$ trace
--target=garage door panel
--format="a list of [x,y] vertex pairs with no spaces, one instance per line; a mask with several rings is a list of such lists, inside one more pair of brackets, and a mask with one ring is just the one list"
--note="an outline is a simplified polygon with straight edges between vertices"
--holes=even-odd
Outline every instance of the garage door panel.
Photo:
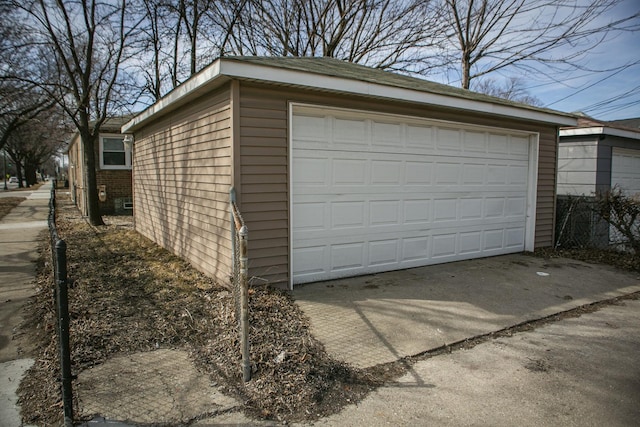
[[495,229],[493,230],[486,230],[484,233],[483,248],[482,246],[483,251],[499,250],[503,248],[504,236],[504,229]]
[[617,148],[613,148],[612,156],[611,177],[611,183],[612,187],[617,185],[626,192],[631,195],[640,193],[640,150],[630,150]]
[[371,185],[402,185],[402,178],[403,174],[402,172],[403,162],[395,160],[373,160],[371,163],[371,176],[369,181]]
[[333,185],[359,185],[363,186],[367,184],[369,172],[369,162],[364,160],[350,159],[332,159],[330,161],[332,178],[330,182]]
[[422,224],[430,222],[431,218],[431,213],[432,199],[425,199],[417,200],[413,200],[404,200],[402,205],[403,211],[404,224]]
[[524,217],[526,213],[526,198],[519,196],[512,197],[507,197],[506,200],[504,215],[506,218],[511,217],[516,217],[520,219]]
[[400,225],[400,212],[401,204],[399,204],[397,200],[378,200],[369,202],[369,209],[370,213],[369,218],[370,219],[369,224],[372,227],[377,227],[395,225]]
[[422,186],[432,184],[432,179],[433,163],[430,161],[407,161],[404,165],[405,178],[404,185],[417,185]]
[[403,130],[401,124],[394,123],[372,122],[372,146],[379,146],[388,147],[389,149],[393,149],[401,139],[401,134]]
[[322,144],[326,143],[329,130],[328,125],[328,119],[323,116],[315,116],[297,115],[293,117],[292,124],[292,133],[293,137],[298,143],[307,142],[318,142]]
[[331,228],[336,230],[360,228],[364,228],[366,225],[366,207],[367,203],[364,201],[348,201],[346,202],[338,202],[330,203]]
[[494,155],[503,155],[509,152],[508,147],[508,135],[489,133],[488,153]]
[[463,168],[462,179],[462,185],[473,185],[480,186],[485,184],[485,170],[488,166],[486,164],[474,163],[466,163]]
[[432,242],[433,248],[431,258],[436,259],[444,257],[453,257],[456,253],[456,233],[446,233],[444,234],[437,234],[432,237]]
[[462,228],[486,225],[507,225],[513,223],[522,223],[526,218],[526,200],[520,196],[490,198],[438,198],[418,200],[362,200],[356,201],[296,202],[293,207],[293,226],[296,231],[294,241],[316,239],[323,235],[338,236],[348,231],[350,235],[358,233],[398,233],[403,231],[418,232],[426,227],[431,231],[454,226]]
[[459,239],[460,243],[460,254],[469,254],[480,253],[482,248],[481,244],[482,240],[482,231],[473,231],[469,232],[460,233]]
[[308,185],[325,186],[329,183],[328,178],[330,174],[329,169],[331,164],[329,160],[325,158],[318,158],[302,157],[297,159],[292,168],[292,179],[300,185]]
[[378,120],[376,114],[355,113],[328,110],[323,118],[319,109],[316,117],[298,121],[294,110],[294,126],[311,125],[311,130],[292,130],[292,257],[294,283],[301,283],[519,251],[525,246],[529,158],[529,140],[527,136],[445,125],[422,125],[419,119],[387,117]]
[[457,221],[457,199],[453,198],[440,199],[436,198],[433,202],[434,209],[433,222],[437,223],[445,221]]
[[464,199],[460,199],[460,220],[481,220],[484,209],[483,206],[485,201],[481,198],[468,198]]
[[[324,231],[318,230],[308,231],[302,236],[295,237],[292,242],[295,248],[322,246],[329,246],[333,244],[343,245],[355,242],[359,243],[376,240],[387,240],[413,238],[428,238],[434,235],[456,235],[460,233],[489,232],[493,230],[516,230],[519,235],[524,236],[521,221],[514,220],[510,221],[490,221],[480,224],[476,222],[465,224],[461,222],[451,221],[435,225],[430,223],[427,227],[419,224],[378,227],[373,234],[370,229],[363,227],[351,229],[336,229]],[[519,239],[509,239],[510,246]]]
[[465,152],[473,152],[486,153],[487,149],[487,135],[483,132],[466,131],[464,134],[463,147]]
[[435,139],[433,136],[434,131],[432,126],[423,126],[406,124],[404,128],[405,142],[403,148],[424,153],[432,152],[435,148]]
[[527,158],[529,151],[529,141],[527,137],[512,136],[509,139],[509,155],[520,156],[523,158]]
[[399,261],[399,247],[400,243],[399,239],[395,238],[394,239],[373,241],[368,243],[369,257],[369,266],[396,265]]
[[[338,185],[359,185],[368,187],[403,186],[512,186],[516,191],[527,187],[528,165],[524,162],[504,161],[500,163],[494,161],[483,163],[461,162],[459,158],[432,156],[422,161],[414,156],[412,161],[390,159],[370,153],[372,159],[328,158],[314,158],[305,153],[296,158],[297,163],[292,170],[292,177],[299,183],[304,183],[329,186]],[[327,179],[328,174],[332,179]]]
[[467,130],[444,126],[424,126],[406,123],[393,123],[368,119],[342,119],[330,114],[325,117],[313,117],[295,114],[292,121],[293,127],[292,135],[297,144],[297,148],[361,153],[365,151],[387,154],[446,155],[486,158],[488,153],[497,159],[509,159],[520,158],[527,161],[528,155],[528,136],[497,134],[487,131]]
[[[295,283],[304,283],[398,269],[415,267],[451,261],[504,254],[523,250],[516,244],[524,241],[524,229],[518,227],[511,229],[493,229],[469,232],[449,230],[445,232],[421,237],[409,236],[396,239],[377,240],[372,242],[353,242],[328,244],[322,247],[300,248],[300,254],[294,255],[294,273],[297,279]],[[324,269],[318,265],[317,259],[325,259],[328,252],[331,261],[328,268]],[[503,245],[506,239],[516,246],[511,247]]]
[[295,266],[294,273],[296,276],[315,275],[319,275],[326,274],[327,272],[324,266],[327,265],[328,255],[328,247],[323,245],[319,246],[297,248],[292,257],[293,265]]
[[362,271],[366,265],[364,261],[365,257],[365,242],[348,242],[350,243],[338,244],[334,244],[329,247],[331,258],[331,272],[343,272],[346,270],[351,270]]
[[505,248],[509,249],[513,248],[517,250],[524,246],[525,240],[525,227],[516,227],[514,228],[507,228],[505,238]]
[[307,203],[296,203],[296,211],[293,217],[293,228],[301,232],[306,231],[325,231],[328,227],[326,218],[327,214],[326,212],[327,204],[323,202],[311,202]]

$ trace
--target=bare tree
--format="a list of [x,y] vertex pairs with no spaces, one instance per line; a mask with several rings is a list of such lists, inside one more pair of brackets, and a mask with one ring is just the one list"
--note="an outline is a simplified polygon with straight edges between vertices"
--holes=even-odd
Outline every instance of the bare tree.
[[[23,177],[28,187],[37,182],[37,173],[44,163],[60,152],[66,144],[70,129],[66,126],[63,114],[55,105],[50,105],[50,107],[28,121],[14,131],[9,138],[5,147],[7,152],[16,164],[19,186],[22,187]],[[21,174],[24,169],[24,176]]]
[[56,103],[48,95],[39,90],[36,86],[29,84],[18,84],[18,82],[8,81],[4,81],[0,77],[0,149],[4,148],[7,143],[14,133],[18,131],[22,125],[23,126]]
[[46,92],[40,89],[39,84],[21,79],[14,79],[13,76],[20,76],[29,75],[31,70],[38,67],[39,63],[31,64],[28,57],[23,56],[21,47],[28,43],[27,32],[23,24],[7,18],[11,13],[10,5],[4,1],[0,1],[0,15],[4,17],[0,21],[0,75],[0,150],[4,147],[12,134],[25,124],[52,106],[56,102]]
[[448,66],[458,70],[462,88],[470,88],[472,79],[509,68],[515,68],[525,71],[545,72],[552,75],[571,70],[587,68],[583,62],[586,52],[617,31],[639,30],[639,13],[617,20],[605,20],[606,13],[614,8],[621,0],[444,0],[448,22],[452,24],[447,39],[448,44],[442,54],[442,66]]
[[87,194],[89,221],[94,225],[103,224],[99,209],[96,179],[96,162],[95,149],[101,126],[122,99],[117,96],[121,65],[125,58],[126,41],[137,24],[128,19],[127,0],[104,2],[97,0],[34,0],[30,2],[13,1],[14,19],[25,20],[31,38],[29,48],[37,53],[39,60],[45,62],[54,72],[47,75],[33,76],[13,76],[15,80],[37,83],[39,87],[59,102],[60,106],[72,121],[80,136],[84,150],[84,161],[87,184]]
[[440,50],[433,46],[442,42],[445,25],[438,0],[231,0],[141,0],[144,8],[141,38],[138,43],[145,59],[137,61],[136,68],[140,69],[144,80],[139,83],[151,101],[155,101],[199,70],[204,65],[215,58],[230,55],[305,56],[327,56],[384,69],[408,72],[426,72],[432,62],[430,57]]
[[440,40],[439,33],[444,29],[440,10],[433,1],[361,0],[234,0],[226,3],[231,8],[215,9],[217,15],[216,22],[222,22],[225,36],[220,47],[220,56],[229,54],[248,55],[303,56],[327,56],[384,69],[414,71],[415,64],[428,64],[433,53],[432,46]]
[[517,77],[511,77],[501,82],[500,82],[492,78],[474,79],[471,84],[471,89],[478,92],[497,97],[534,106],[542,106],[542,101],[528,92],[525,88],[522,79]]
[[136,38],[137,54],[134,67],[145,81],[137,83],[145,97],[155,101],[195,73],[204,65],[211,61],[218,53],[219,40],[224,38],[224,32],[220,30],[225,24],[213,20],[225,14],[229,5],[225,1],[215,2],[211,0],[141,0],[141,6],[139,31]]

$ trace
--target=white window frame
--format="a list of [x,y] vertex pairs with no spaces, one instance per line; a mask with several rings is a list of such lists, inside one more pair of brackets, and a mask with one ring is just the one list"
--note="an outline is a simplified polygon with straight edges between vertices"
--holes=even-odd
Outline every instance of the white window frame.
[[99,153],[100,169],[109,170],[132,170],[132,163],[131,148],[127,149],[127,144],[124,144],[125,160],[125,165],[104,165],[104,138],[120,138],[124,139],[125,135],[123,134],[100,134],[99,141]]

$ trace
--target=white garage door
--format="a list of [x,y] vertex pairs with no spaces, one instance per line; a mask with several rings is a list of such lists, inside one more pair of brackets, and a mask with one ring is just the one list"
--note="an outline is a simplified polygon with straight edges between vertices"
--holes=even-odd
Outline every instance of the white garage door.
[[528,221],[536,200],[529,200],[530,182],[535,180],[529,158],[531,135],[406,117],[354,111],[294,105],[292,112],[291,146],[292,150],[291,191],[292,233],[292,276],[294,284],[352,276],[465,259],[523,251],[534,220]]
[[631,195],[640,193],[640,152],[637,150],[632,150],[617,148],[613,148],[612,153],[612,160],[611,183],[612,187],[616,185],[623,189],[626,193]]

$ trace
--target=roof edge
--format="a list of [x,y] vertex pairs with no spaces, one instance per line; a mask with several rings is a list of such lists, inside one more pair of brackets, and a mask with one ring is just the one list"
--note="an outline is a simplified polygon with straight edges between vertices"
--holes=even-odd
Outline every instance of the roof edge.
[[222,57],[218,59],[122,126],[122,133],[135,131],[157,114],[170,111],[220,84],[220,80],[224,78],[252,80],[267,83],[287,85],[354,95],[404,101],[425,105],[430,105],[486,114],[493,114],[505,117],[553,124],[563,126],[577,126],[577,117],[569,113],[557,112],[531,107],[504,104],[482,100],[475,100],[457,96],[412,89],[355,79],[287,68],[247,62],[238,59]]
[[221,59],[218,59],[171,91],[159,100],[135,116],[129,121],[122,125],[121,130],[122,133],[130,133],[138,129],[145,123],[161,112],[168,112],[173,110],[184,104],[198,95],[219,84],[222,76],[220,71],[221,65]]
[[632,130],[627,130],[605,126],[592,126],[590,127],[568,128],[560,129],[559,134],[560,137],[580,136],[595,135],[609,135],[632,139],[640,140],[640,132],[636,132]]

